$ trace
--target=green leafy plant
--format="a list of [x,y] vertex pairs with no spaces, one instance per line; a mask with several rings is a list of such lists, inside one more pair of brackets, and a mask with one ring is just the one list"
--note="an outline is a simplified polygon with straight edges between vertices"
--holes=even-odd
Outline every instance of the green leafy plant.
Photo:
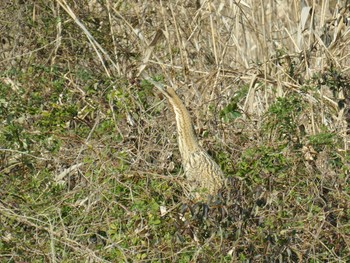
[[241,116],[242,115],[238,106],[241,100],[247,95],[249,86],[242,86],[237,93],[234,94],[230,101],[220,112],[220,117],[226,122],[232,121],[233,120]]
[[263,128],[270,136],[276,134],[278,139],[282,139],[286,138],[287,140],[291,141],[294,136],[297,136],[297,128],[298,118],[301,113],[305,108],[304,102],[296,95],[292,95],[287,97],[279,98],[270,106],[266,114]]

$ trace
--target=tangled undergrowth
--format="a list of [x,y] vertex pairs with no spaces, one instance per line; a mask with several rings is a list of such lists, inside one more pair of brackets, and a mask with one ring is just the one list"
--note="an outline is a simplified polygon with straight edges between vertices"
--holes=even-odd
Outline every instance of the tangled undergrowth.
[[[350,234],[349,137],[349,3],[341,5],[335,1],[314,1],[301,7],[296,1],[270,1],[261,5],[255,1],[179,1],[175,3],[160,1],[50,1],[2,1],[0,5],[0,178],[0,262],[348,262],[350,258]],[[227,178],[227,184],[218,195],[205,203],[194,203],[186,199],[181,186],[184,179],[176,139],[174,116],[160,94],[139,76],[143,70],[160,82],[174,85],[190,111],[201,143],[221,166]]]

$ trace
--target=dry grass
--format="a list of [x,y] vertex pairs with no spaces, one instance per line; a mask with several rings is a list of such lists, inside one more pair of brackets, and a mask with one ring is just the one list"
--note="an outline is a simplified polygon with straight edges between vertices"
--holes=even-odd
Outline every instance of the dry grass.
[[[300,6],[300,1],[108,1],[1,1],[0,6],[0,184],[0,262],[347,262],[350,257],[350,202],[348,142],[349,112],[349,56],[350,52],[349,5],[343,6],[335,1],[306,1],[305,6]],[[221,192],[222,200],[212,204],[194,204],[185,199],[181,186],[183,179],[176,139],[174,116],[158,93],[140,77],[142,71],[159,81],[176,86],[192,115],[200,141],[221,166],[228,179],[228,186]]]

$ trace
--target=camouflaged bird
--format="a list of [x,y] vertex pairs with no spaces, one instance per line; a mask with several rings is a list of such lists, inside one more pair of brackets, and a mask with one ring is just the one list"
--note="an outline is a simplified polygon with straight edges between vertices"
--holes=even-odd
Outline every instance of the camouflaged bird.
[[206,199],[208,195],[215,196],[224,183],[224,176],[222,171],[218,165],[203,148],[199,145],[192,123],[189,112],[188,111],[181,100],[176,93],[174,89],[168,86],[164,86],[148,78],[147,80],[157,87],[161,92],[167,98],[175,113],[175,116],[177,128],[179,150],[182,158],[182,162],[186,178],[187,178],[187,187],[190,192],[191,197],[198,199]]

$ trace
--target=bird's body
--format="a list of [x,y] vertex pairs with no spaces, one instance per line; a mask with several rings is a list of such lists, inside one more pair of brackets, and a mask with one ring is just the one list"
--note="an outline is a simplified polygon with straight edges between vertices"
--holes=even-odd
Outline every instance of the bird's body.
[[189,112],[188,111],[181,100],[178,96],[173,88],[164,86],[158,83],[148,79],[151,83],[157,87],[167,98],[175,113],[178,137],[179,150],[182,158],[182,162],[188,185],[191,196],[197,199],[204,199],[209,195],[215,196],[220,188],[223,186],[224,178],[223,172],[215,161],[210,156],[199,144],[195,133],[193,127]]
[[223,185],[223,173],[219,166],[199,144],[193,128],[192,122],[189,113],[184,105],[173,89],[171,87],[167,87],[166,91],[166,95],[175,113],[178,136],[178,141],[180,153],[182,157],[182,162],[185,174],[189,183],[191,192],[195,192],[196,196],[216,195],[218,191]]

